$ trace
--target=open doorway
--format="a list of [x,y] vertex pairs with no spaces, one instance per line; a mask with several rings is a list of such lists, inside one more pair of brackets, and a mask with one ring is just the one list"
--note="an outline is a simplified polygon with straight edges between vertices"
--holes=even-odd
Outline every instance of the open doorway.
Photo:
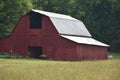
[[30,14],[30,28],[33,29],[41,29],[42,27],[42,15],[38,13],[32,12]]
[[33,46],[28,48],[30,53],[30,57],[39,58],[42,54],[42,47],[37,47],[39,46],[35,47],[37,46]]

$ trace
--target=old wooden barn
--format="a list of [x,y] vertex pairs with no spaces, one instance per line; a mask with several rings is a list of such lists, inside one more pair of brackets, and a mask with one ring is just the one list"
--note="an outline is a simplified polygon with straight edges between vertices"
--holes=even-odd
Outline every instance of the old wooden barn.
[[49,12],[37,10],[32,9],[32,10],[27,13],[27,14],[22,16],[18,22],[13,30],[11,35],[4,38],[0,39],[0,52],[19,54],[23,56],[38,57],[42,55],[45,55],[48,59],[59,60],[70,60],[74,61],[75,60],[98,60],[107,59],[107,49],[109,45],[107,45],[92,38],[92,36],[87,29],[83,23],[83,22],[72,17],[67,15],[60,14]]

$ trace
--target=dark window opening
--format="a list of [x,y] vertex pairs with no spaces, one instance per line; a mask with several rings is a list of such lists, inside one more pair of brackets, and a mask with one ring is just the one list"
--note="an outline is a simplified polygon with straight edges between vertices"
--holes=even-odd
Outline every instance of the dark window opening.
[[40,29],[42,26],[42,15],[38,13],[32,12],[30,14],[30,28],[33,29]]
[[29,57],[30,55],[30,57],[39,58],[42,54],[42,47],[38,47],[34,46],[36,47],[30,47],[28,48],[30,53]]

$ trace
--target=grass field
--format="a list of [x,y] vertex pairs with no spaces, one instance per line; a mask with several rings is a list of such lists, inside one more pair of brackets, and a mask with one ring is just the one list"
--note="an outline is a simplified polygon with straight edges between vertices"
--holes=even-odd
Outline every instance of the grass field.
[[[81,61],[73,62],[55,61],[42,60],[36,59],[8,59],[0,58],[0,80],[120,80],[120,58],[118,57],[117,58],[115,57],[116,55],[113,55],[113,59],[97,61]],[[116,54],[118,55],[117,56],[120,56],[120,55]],[[111,53],[110,55],[112,55]]]

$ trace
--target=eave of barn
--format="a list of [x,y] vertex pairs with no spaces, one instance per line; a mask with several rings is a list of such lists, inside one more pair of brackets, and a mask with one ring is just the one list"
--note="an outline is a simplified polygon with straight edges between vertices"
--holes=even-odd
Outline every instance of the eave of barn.
[[106,44],[92,38],[86,37],[73,36],[61,35],[60,36],[67,39],[68,39],[77,43],[83,44],[92,45],[101,46],[108,47],[110,46]]

